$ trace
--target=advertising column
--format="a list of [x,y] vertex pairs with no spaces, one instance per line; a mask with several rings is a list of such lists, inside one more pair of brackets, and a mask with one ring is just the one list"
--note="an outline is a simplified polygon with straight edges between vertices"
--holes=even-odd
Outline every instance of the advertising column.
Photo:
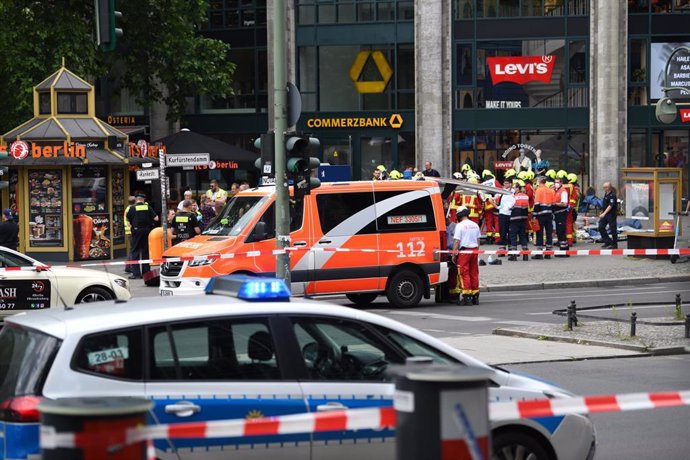
[[109,258],[111,254],[110,223],[110,215],[107,200],[107,167],[103,166],[72,167],[72,193],[74,249],[74,260],[88,260]]

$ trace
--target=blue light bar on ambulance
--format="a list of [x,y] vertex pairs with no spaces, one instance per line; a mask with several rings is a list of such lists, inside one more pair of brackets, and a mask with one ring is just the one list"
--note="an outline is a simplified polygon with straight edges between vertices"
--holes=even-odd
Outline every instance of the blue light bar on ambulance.
[[291,293],[284,280],[273,278],[267,278],[232,275],[211,278],[205,289],[206,294],[226,295],[249,301],[289,301]]

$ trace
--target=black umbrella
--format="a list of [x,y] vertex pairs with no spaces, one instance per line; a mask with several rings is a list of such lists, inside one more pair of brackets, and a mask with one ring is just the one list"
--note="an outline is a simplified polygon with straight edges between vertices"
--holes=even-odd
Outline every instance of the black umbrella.
[[259,153],[253,153],[216,139],[184,129],[176,133],[160,139],[153,144],[160,143],[165,146],[167,154],[200,153],[208,153],[211,160],[218,161],[233,161],[239,163],[242,168],[254,167],[255,160],[259,157]]

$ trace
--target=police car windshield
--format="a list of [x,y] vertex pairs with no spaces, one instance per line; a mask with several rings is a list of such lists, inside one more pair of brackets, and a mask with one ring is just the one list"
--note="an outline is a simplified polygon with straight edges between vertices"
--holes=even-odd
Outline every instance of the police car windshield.
[[239,197],[234,197],[223,209],[219,215],[214,218],[202,234],[209,235],[238,236],[252,221],[254,215],[257,211],[269,198],[266,196],[261,197],[257,196],[241,196]]

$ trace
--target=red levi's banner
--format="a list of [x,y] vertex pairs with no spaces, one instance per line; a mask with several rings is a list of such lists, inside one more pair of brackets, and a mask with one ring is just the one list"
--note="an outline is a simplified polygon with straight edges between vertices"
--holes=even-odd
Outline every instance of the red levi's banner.
[[690,109],[680,109],[680,117],[682,122],[686,123],[690,122]]
[[491,57],[487,58],[492,82],[493,86],[503,82],[511,82],[519,84],[523,84],[532,81],[540,81],[546,83],[550,83],[555,62],[555,56],[550,55],[546,56],[522,56],[500,57]]

